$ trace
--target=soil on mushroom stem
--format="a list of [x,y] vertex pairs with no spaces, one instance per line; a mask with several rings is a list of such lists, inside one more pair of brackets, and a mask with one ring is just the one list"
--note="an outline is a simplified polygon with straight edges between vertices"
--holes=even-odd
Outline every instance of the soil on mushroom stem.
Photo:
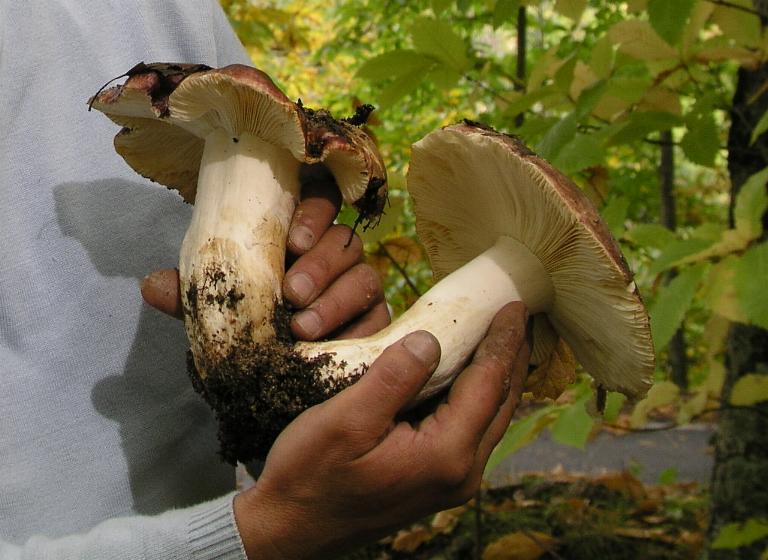
[[332,356],[327,354],[311,359],[306,358],[295,351],[289,328],[290,312],[278,303],[273,321],[278,338],[268,343],[255,343],[245,330],[227,356],[207,369],[207,377],[202,381],[191,353],[187,352],[187,369],[194,388],[215,412],[219,423],[220,452],[224,460],[232,464],[265,458],[270,448],[281,431],[304,410],[328,399],[357,380],[360,375],[332,378],[321,375],[321,371],[332,362]]

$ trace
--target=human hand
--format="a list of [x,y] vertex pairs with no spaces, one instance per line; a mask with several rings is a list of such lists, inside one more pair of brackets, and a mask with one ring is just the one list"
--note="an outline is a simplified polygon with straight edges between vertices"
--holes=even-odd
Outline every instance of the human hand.
[[[332,335],[338,339],[371,335],[390,323],[390,319],[379,277],[372,267],[362,262],[363,244],[357,235],[350,236],[352,231],[347,226],[332,225],[341,205],[340,194],[330,173],[321,166],[304,166],[301,172],[302,198],[294,213],[288,234],[287,259],[290,265],[283,282],[283,293],[285,300],[299,311],[292,318],[291,329],[294,336],[301,340],[315,340]],[[163,312],[180,319],[183,315],[179,286],[179,278],[177,269],[165,269],[151,272],[142,282],[141,293],[147,303]]]
[[441,353],[436,338],[424,331],[412,333],[386,349],[358,382],[326,401],[304,412],[282,432],[268,455],[263,472],[253,487],[235,498],[234,506],[236,521],[249,557],[280,559],[328,558],[356,544],[368,542],[429,513],[461,504],[473,496],[479,486],[487,459],[507,428],[522,392],[530,351],[525,332],[527,313],[522,303],[512,303],[498,313],[473,358],[451,388],[446,402],[416,425],[398,419],[437,365]]

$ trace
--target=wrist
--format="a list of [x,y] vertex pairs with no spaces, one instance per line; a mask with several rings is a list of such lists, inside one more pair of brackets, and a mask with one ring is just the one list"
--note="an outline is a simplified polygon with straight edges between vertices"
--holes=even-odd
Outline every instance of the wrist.
[[252,489],[236,495],[233,502],[233,510],[235,520],[248,560],[256,560],[262,558],[281,560],[288,558],[279,544],[281,537],[277,528],[279,524],[275,518],[280,514],[263,501],[259,503]]

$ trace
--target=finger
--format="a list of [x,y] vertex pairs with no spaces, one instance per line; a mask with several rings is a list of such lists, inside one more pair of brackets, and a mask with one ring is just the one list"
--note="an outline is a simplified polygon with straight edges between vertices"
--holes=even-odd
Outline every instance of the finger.
[[479,445],[476,457],[476,463],[472,473],[469,478],[471,483],[479,482],[482,477],[489,458],[494,449],[506,432],[520,401],[527,375],[531,349],[530,344],[526,341],[521,347],[511,373],[510,380],[510,388],[508,396],[484,435]]
[[286,300],[295,307],[303,308],[310,304],[321,293],[346,271],[361,259],[363,246],[359,237],[352,235],[349,227],[341,225],[335,225],[326,231],[315,246],[309,251],[301,256],[288,270],[283,281],[283,292]]
[[347,411],[355,421],[360,431],[375,434],[384,434],[389,430],[395,417],[418,393],[439,363],[440,355],[439,341],[428,331],[415,331],[386,348],[382,354],[372,363],[367,371],[356,383],[333,398],[344,401],[344,406],[338,409]]
[[335,339],[346,339],[366,337],[374,334],[391,323],[391,317],[386,302],[382,300],[361,316],[353,321],[350,325],[344,328],[336,334]]
[[498,312],[491,324],[485,338],[478,347],[471,363],[459,376],[450,391],[447,403],[437,411],[443,416],[438,419],[441,429],[441,437],[450,438],[454,447],[475,453],[481,440],[509,394],[512,382],[511,371],[518,358],[519,352],[525,341],[525,328],[527,317],[527,311],[522,303],[516,302],[507,305]]
[[383,301],[383,292],[378,274],[369,265],[358,264],[346,272],[306,308],[292,317],[291,322],[291,329],[294,335],[303,340],[316,340],[335,331],[340,327]]
[[342,200],[340,192],[330,171],[322,164],[302,166],[300,170],[300,179],[302,187],[302,197],[293,215],[288,234],[287,251],[295,256],[302,255],[311,249],[321,238],[326,229],[332,224],[340,209]]
[[180,294],[179,283],[179,274],[177,269],[162,269],[150,273],[143,280],[140,287],[142,296],[146,303],[162,312],[179,319],[183,318],[183,311]]

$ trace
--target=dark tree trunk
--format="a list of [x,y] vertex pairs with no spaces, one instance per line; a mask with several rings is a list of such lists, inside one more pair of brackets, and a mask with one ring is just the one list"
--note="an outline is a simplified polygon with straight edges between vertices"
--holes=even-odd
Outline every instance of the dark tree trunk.
[[[726,378],[722,396],[722,405],[724,410],[721,414],[715,450],[715,464],[712,481],[712,513],[709,531],[710,539],[715,537],[723,526],[730,523],[740,523],[752,518],[768,518],[768,485],[765,478],[768,473],[768,402],[746,408],[729,408],[730,393],[735,383],[744,375],[757,372],[768,372],[768,331],[754,326],[734,324],[729,331],[726,360]],[[754,70],[740,69],[731,112],[732,122],[728,141],[729,155],[728,161],[732,185],[731,222],[735,196],[748,177],[768,165],[768,135],[763,135],[755,144],[750,145],[752,131],[760,118],[768,108],[768,95],[764,89],[768,79],[768,64]],[[742,559],[758,560],[766,545],[766,539],[753,545],[729,550],[708,550],[709,560]],[[763,218],[764,230],[768,225],[768,212]]]
[[[516,85],[516,90],[523,90],[525,82],[527,69],[527,13],[525,5],[518,8],[517,23],[517,36]],[[523,125],[525,116],[523,112],[515,117],[515,126],[519,128]]]
[[[674,190],[674,173],[675,167],[673,138],[670,130],[660,132],[660,149],[661,155],[659,167],[659,176],[661,207],[661,224],[674,233],[676,229],[676,200]],[[667,351],[667,368],[673,382],[683,389],[688,389],[687,366],[687,351],[683,327],[682,326],[675,333],[669,343]],[[664,277],[664,284],[668,283],[676,276],[676,271],[671,271]]]

